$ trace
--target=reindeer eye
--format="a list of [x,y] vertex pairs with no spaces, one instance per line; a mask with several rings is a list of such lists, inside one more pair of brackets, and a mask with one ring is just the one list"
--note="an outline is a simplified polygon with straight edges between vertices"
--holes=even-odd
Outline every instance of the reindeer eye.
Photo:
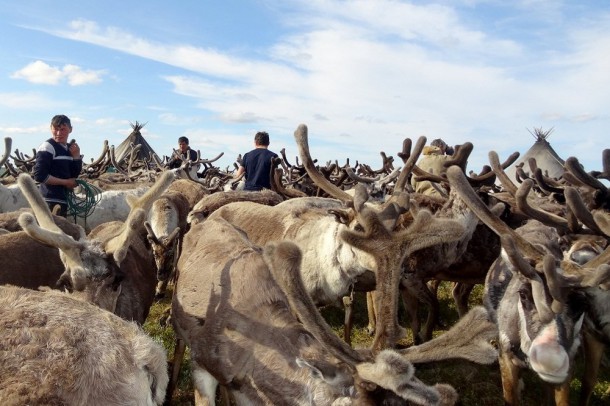
[[521,288],[518,292],[520,300],[523,306],[527,309],[531,307],[532,301],[531,303],[531,298],[530,291],[527,289]]

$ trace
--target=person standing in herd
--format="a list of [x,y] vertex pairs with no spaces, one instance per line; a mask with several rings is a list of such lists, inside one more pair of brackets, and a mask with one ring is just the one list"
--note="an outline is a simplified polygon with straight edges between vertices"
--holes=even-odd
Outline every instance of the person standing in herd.
[[33,175],[34,180],[40,183],[40,191],[51,211],[56,205],[60,205],[59,215],[66,217],[68,205],[66,195],[68,191],[74,189],[77,185],[76,181],[82,169],[83,163],[80,148],[74,140],[68,143],[68,137],[73,129],[69,118],[64,115],[57,115],[52,118],[50,126],[52,137],[41,144],[37,150]]
[[189,145],[189,141],[187,137],[181,136],[178,140],[178,151],[175,151],[172,157],[167,165],[170,169],[180,168],[184,161],[190,160],[192,162],[197,162],[197,152],[191,149]]
[[235,175],[235,179],[239,177],[245,172],[245,185],[244,190],[249,191],[259,191],[265,188],[270,190],[271,186],[271,177],[272,159],[279,156],[268,149],[270,142],[268,132],[256,132],[254,139],[255,148],[244,155],[241,163]]
[[[180,168],[184,162],[189,161],[193,163],[198,161],[198,153],[194,150],[190,148],[189,144],[189,140],[186,136],[182,136],[178,138],[178,151],[174,151],[173,155],[166,166],[172,169]],[[190,168],[189,172],[192,178],[197,178],[197,173],[200,167],[200,164],[192,164]]]

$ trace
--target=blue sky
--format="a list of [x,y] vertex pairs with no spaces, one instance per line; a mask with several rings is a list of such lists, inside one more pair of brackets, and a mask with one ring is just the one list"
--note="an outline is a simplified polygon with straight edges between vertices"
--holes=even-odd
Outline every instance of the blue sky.
[[467,168],[477,171],[486,163],[489,150],[497,150],[502,160],[515,150],[523,153],[533,144],[533,128],[554,129],[549,140],[561,157],[577,156],[588,170],[601,169],[601,150],[609,147],[608,134],[610,127],[610,7],[606,1],[487,0],[399,1],[244,0],[240,1],[117,1],[89,2],[0,0],[0,137],[12,136],[14,147],[29,153],[49,136],[49,121],[54,114],[66,114],[73,119],[74,133],[87,162],[101,154],[104,139],[117,147],[136,121],[147,123],[142,133],[158,154],[168,156],[184,134],[206,159],[225,153],[218,166],[232,166],[238,154],[251,150],[254,132],[264,129],[270,133],[272,151],[285,148],[290,161],[298,155],[292,133],[301,122],[308,125],[312,156],[320,160],[358,161],[380,168],[380,151],[395,157],[406,137],[443,138],[449,145],[472,141],[475,147]]

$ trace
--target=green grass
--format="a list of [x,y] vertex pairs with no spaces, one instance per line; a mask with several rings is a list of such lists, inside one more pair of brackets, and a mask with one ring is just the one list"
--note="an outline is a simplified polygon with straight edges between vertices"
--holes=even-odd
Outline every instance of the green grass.
[[[460,395],[460,404],[467,406],[494,406],[503,404],[500,374],[497,363],[489,366],[482,366],[464,361],[448,361],[437,363],[417,366],[416,375],[423,381],[429,384],[444,382],[453,385]],[[163,344],[167,351],[169,361],[173,358],[174,344],[174,334],[172,328],[161,324],[170,306],[170,299],[164,299],[153,306],[144,328],[150,335]],[[354,303],[354,327],[351,338],[353,346],[365,346],[371,344],[371,338],[366,331],[367,320],[366,301],[363,294],[357,294]],[[171,404],[179,406],[194,405],[193,390],[190,374],[189,354],[187,349],[180,373],[179,383]],[[457,312],[451,296],[451,285],[443,282],[438,291],[441,312],[440,317],[441,323],[446,326],[452,326],[457,320]],[[610,405],[610,366],[607,362],[601,368],[599,379],[590,406]],[[538,379],[533,373],[525,372],[524,377],[525,388],[522,403],[525,406],[540,406],[543,396]],[[322,309],[323,316],[338,335],[343,336],[344,309],[331,307]],[[575,378],[571,384],[571,404],[577,404],[581,383],[579,379],[583,373],[582,357],[578,355],[576,365]],[[478,286],[473,292],[470,299],[470,306],[481,304],[482,287]],[[399,320],[404,327],[408,325],[404,309],[399,308]],[[412,336],[399,341],[399,345],[413,345]],[[444,330],[434,330],[434,336],[442,334]]]

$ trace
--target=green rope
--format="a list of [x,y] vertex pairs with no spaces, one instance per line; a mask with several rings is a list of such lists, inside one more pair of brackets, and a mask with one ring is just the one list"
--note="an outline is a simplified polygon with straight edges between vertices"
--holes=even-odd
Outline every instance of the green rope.
[[77,216],[86,219],[91,213],[101,198],[102,190],[88,183],[83,180],[77,179],[76,183],[82,187],[84,198],[76,195],[73,190],[68,190],[66,193],[66,198],[68,205],[68,215],[74,217],[75,223]]

